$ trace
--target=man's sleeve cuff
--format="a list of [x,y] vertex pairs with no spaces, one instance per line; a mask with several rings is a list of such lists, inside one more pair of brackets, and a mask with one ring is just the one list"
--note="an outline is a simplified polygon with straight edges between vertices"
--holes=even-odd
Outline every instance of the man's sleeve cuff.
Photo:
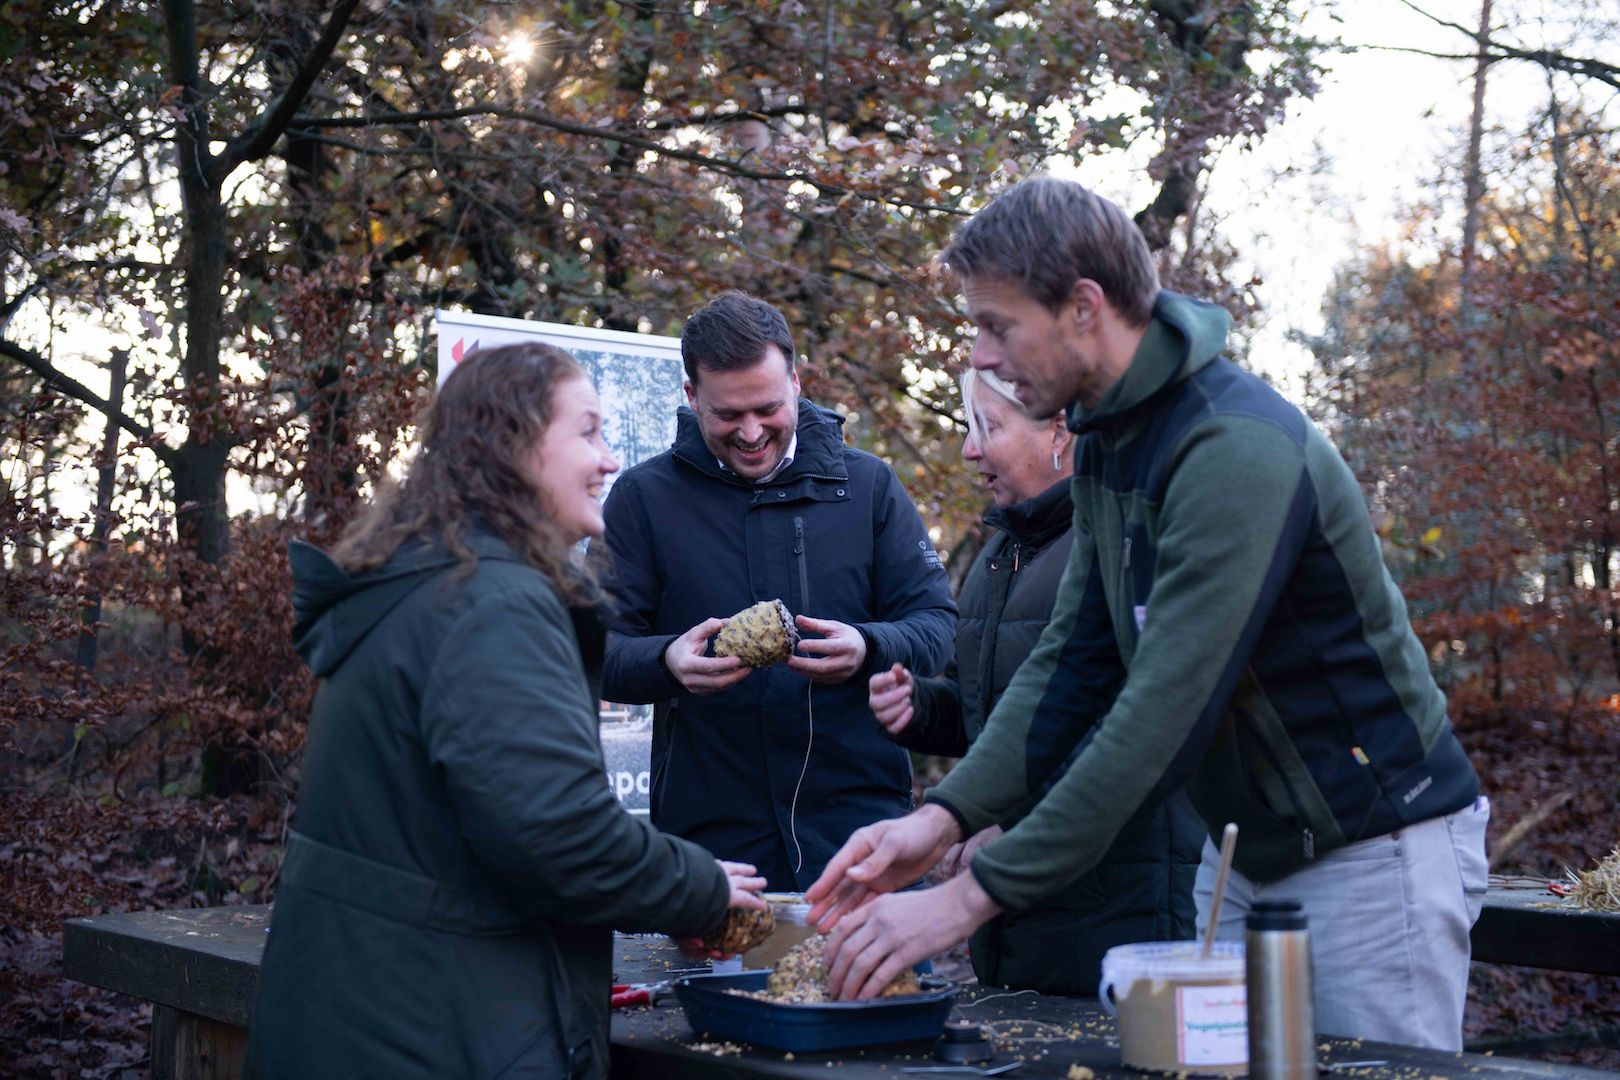
[[967,819],[959,809],[947,800],[930,790],[924,794],[924,803],[937,805],[943,808],[955,819],[964,840],[975,833]]
[[684,688],[667,667],[666,653],[670,645],[677,639],[679,635],[669,635],[662,641],[657,650],[656,655],[658,667],[664,679],[669,685],[672,690],[678,693],[684,691]]
[[1005,911],[1016,911],[1021,906],[1008,901],[1005,897],[980,869],[978,865],[979,860],[976,854],[968,869],[980,887],[992,901]]
[[848,683],[856,683],[863,682],[868,679],[873,671],[878,660],[878,645],[874,636],[865,625],[856,624],[855,627],[862,637],[865,644],[865,657],[861,666],[849,679]]

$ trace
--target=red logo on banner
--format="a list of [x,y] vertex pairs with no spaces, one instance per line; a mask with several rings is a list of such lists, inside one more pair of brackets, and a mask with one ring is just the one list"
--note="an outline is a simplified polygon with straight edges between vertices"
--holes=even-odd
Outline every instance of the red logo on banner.
[[467,352],[477,351],[479,340],[475,339],[470,349],[464,347],[464,338],[459,338],[452,348],[452,357],[454,362],[459,363]]

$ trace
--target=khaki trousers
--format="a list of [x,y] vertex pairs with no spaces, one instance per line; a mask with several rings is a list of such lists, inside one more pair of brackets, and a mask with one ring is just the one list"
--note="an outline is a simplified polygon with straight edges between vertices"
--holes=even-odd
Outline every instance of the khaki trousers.
[[[1313,957],[1315,1018],[1319,1033],[1458,1051],[1462,1046],[1462,1025],[1470,961],[1470,930],[1483,904],[1488,879],[1484,841],[1490,801],[1481,796],[1472,807],[1328,853],[1305,868],[1275,882],[1256,884],[1233,869],[1221,909],[1217,937],[1222,940],[1243,941],[1245,916],[1255,900],[1299,900],[1307,917]],[[1200,937],[1206,925],[1218,864],[1218,850],[1207,840],[1194,891]]]

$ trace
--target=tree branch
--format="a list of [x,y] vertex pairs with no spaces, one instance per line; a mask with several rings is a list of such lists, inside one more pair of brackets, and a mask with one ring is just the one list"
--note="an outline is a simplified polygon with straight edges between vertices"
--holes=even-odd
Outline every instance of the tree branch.
[[106,400],[76,380],[56,369],[48,359],[33,351],[0,339],[0,355],[12,359],[42,378],[47,386],[94,408],[139,439],[166,465],[172,465],[174,451],[160,440],[150,428],[128,417]]
[[762,121],[766,119],[806,114],[808,110],[802,102],[777,106],[753,108],[744,110],[722,111],[707,115],[692,115],[645,121],[643,125],[645,130],[674,130],[684,127],[698,127],[753,120]]
[[[1547,49],[1531,50],[1501,43],[1491,36],[1488,27],[1482,27],[1477,30],[1437,16],[1410,0],[1399,0],[1403,5],[1440,26],[1454,30],[1473,41],[1489,55],[1490,60],[1514,59],[1525,60],[1547,68],[1595,79],[1620,90],[1620,66],[1593,58],[1574,57],[1556,50]],[[1409,51],[1444,59],[1476,60],[1478,55],[1452,56],[1412,49],[1400,49],[1395,51]]]
[[339,0],[317,40],[284,90],[267,109],[229,142],[224,150],[210,162],[209,179],[216,186],[242,163],[256,159],[267,153],[291,122],[343,36],[350,18],[360,0]]
[[737,161],[669,147],[656,140],[621,131],[582,124],[543,114],[494,105],[476,105],[456,108],[407,113],[383,113],[366,116],[332,117],[295,117],[288,127],[303,130],[314,128],[406,126],[445,120],[485,116],[542,126],[562,133],[621,143],[670,159],[683,161],[739,178],[778,183],[803,182],[829,197],[850,196],[874,203],[917,210],[921,212],[968,216],[968,211],[955,207],[936,205],[865,193],[819,180],[808,173],[767,171],[747,167]]
[[1591,58],[1573,57],[1555,50],[1527,50],[1503,44],[1487,38],[1483,43],[1492,60],[1511,59],[1525,60],[1549,69],[1562,71],[1569,74],[1593,78],[1620,91],[1620,66]]

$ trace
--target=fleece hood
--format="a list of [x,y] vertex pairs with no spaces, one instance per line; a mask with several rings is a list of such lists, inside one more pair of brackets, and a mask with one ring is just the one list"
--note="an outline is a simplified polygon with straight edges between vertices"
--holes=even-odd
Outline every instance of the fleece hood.
[[1171,387],[1201,370],[1222,354],[1232,319],[1224,308],[1163,289],[1157,295],[1149,324],[1127,370],[1092,411],[1086,413],[1077,401],[1069,406],[1067,424],[1076,434],[1113,425],[1130,417]]

